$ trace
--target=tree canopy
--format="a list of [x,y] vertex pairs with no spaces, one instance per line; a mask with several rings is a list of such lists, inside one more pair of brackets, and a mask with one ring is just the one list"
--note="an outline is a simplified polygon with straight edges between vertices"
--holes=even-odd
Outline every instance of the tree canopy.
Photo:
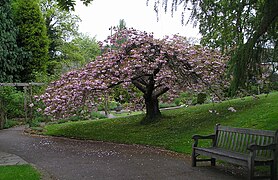
[[166,37],[163,39],[156,39],[150,34],[133,29],[127,29],[119,30],[115,29],[115,34],[107,39],[102,46],[103,54],[88,64],[82,69],[69,72],[64,75],[58,80],[50,84],[45,93],[40,97],[46,105],[45,113],[55,118],[67,117],[76,113],[84,106],[90,107],[95,104],[100,102],[103,96],[112,88],[119,85],[130,90],[135,87],[141,91],[144,97],[138,97],[130,91],[131,102],[141,102],[137,99],[143,98],[146,110],[146,115],[145,122],[149,122],[157,119],[160,115],[158,104],[159,98],[166,93],[169,100],[183,90],[198,92],[202,92],[206,91],[216,93],[222,89],[226,85],[224,79],[224,73],[226,66],[227,57],[220,55],[222,54],[218,51],[191,45],[187,42],[185,38],[180,36]]
[[98,44],[95,38],[91,38],[90,36],[81,33],[81,34],[74,36],[72,40],[69,42],[64,41],[62,45],[62,46],[59,47],[60,57],[63,61],[62,60],[63,65],[62,72],[66,72],[72,69],[77,69],[82,67],[86,64],[95,59],[100,53],[100,49]]
[[79,17],[71,12],[66,11],[59,7],[57,2],[53,1],[45,0],[40,0],[40,6],[42,10],[43,17],[44,17],[47,29],[47,34],[50,40],[49,53],[51,59],[58,59],[59,54],[58,52],[59,47],[64,43],[62,42],[70,41],[74,36],[78,35],[78,23],[81,21]]

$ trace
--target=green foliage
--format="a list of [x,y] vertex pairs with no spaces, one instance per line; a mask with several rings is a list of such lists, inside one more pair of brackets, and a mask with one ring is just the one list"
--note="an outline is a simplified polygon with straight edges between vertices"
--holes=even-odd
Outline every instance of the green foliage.
[[119,113],[115,112],[117,113],[111,113],[116,117],[123,117],[136,115],[143,114],[145,113],[142,111],[122,111]]
[[91,111],[91,119],[103,119],[107,118],[105,115],[98,112],[93,111],[92,113]]
[[9,0],[2,0],[0,3],[0,82],[9,82],[16,81],[18,78],[17,74],[18,72],[21,68],[21,61],[24,54],[21,48],[20,49],[17,45],[16,39],[17,35],[17,28],[14,23],[13,20],[11,8],[11,1]]
[[50,40],[49,53],[50,62],[49,60],[47,71],[49,75],[53,75],[58,76],[62,73],[66,72],[72,69],[82,68],[85,64],[95,59],[96,56],[100,54],[100,49],[95,39],[96,38],[91,38],[87,35],[78,33],[78,23],[81,21],[80,18],[71,11],[66,10],[60,7],[61,2],[52,1],[46,0],[40,0],[40,5],[42,10],[43,16],[45,20],[47,29],[47,34]]
[[[0,103],[4,104],[1,108],[5,115],[5,119],[7,119],[5,126],[5,128],[8,128],[13,126],[17,124],[26,123],[25,120],[26,113],[24,107],[24,103],[25,95],[23,91],[18,90],[14,87],[0,87]],[[43,112],[38,112],[37,110],[38,108],[42,108],[40,103],[35,101],[34,100],[33,105],[34,103],[36,108],[33,108],[32,117],[32,122],[30,122],[30,126],[36,126],[41,122],[47,121],[48,119],[41,114]],[[30,114],[29,102],[27,102],[27,107],[28,119],[30,116],[29,112]],[[28,100],[31,97],[27,97]],[[35,91],[35,88],[32,90]],[[16,120],[11,120],[14,119]]]
[[[74,6],[76,5],[75,2],[75,0],[57,0],[58,3],[61,8],[67,11],[74,10]],[[87,6],[88,4],[89,6],[90,2],[94,1],[92,0],[81,0],[79,1],[83,2],[83,4]]]
[[[109,110],[113,110],[117,107],[118,103],[114,101],[109,101],[108,106]],[[104,103],[106,102],[99,104],[98,107],[98,111],[104,111],[105,107]]]
[[85,63],[88,63],[93,60],[99,55],[100,55],[100,49],[95,38],[91,38],[90,36],[81,33],[72,40],[72,43],[79,48],[80,53],[83,57],[85,61]]
[[0,171],[1,177],[0,175],[0,180],[36,180],[40,180],[41,178],[41,176],[39,172],[30,165],[16,165],[12,166],[0,166]]
[[184,92],[180,94],[178,98],[175,98],[174,103],[177,105],[181,105],[185,104],[190,105],[196,105],[197,103],[197,96],[193,94],[185,92]]
[[97,119],[103,119],[108,118],[105,115],[98,112],[92,111],[94,112],[91,112],[89,116],[84,118],[83,116],[77,116],[79,115],[72,116],[66,119],[60,119],[57,121],[47,123],[49,124],[62,124],[67,122],[71,122],[80,121],[86,119],[94,120]]
[[170,103],[172,104],[166,103],[161,103],[159,104],[159,108],[165,108],[178,106],[177,105],[176,101],[175,103]]
[[16,120],[11,120],[9,119],[5,122],[4,127],[6,129],[19,125],[20,124],[22,124],[20,122]]
[[78,34],[69,42],[63,42],[63,44],[58,48],[60,53],[61,51],[60,57],[62,61],[62,72],[66,72],[72,69],[77,69],[82,67],[86,64],[94,60],[99,54],[100,56],[100,49],[95,38],[92,38],[87,35],[83,34]]
[[197,96],[197,104],[204,104],[206,100],[207,96],[205,93],[199,93]]
[[22,91],[17,91],[15,87],[0,87],[0,97],[4,104],[4,111],[8,118],[20,118],[24,117],[25,114],[23,104],[24,106],[24,93],[20,92]]
[[40,127],[40,122],[41,124],[40,120],[36,119],[32,119],[31,123],[30,121],[29,123],[29,127]]
[[8,98],[9,98],[9,101],[7,102],[7,106],[6,106],[8,110],[7,114],[9,118],[13,118],[16,117],[21,118],[19,117],[24,117],[25,112],[24,111],[24,93],[20,92],[22,91],[13,90],[11,91]]
[[23,48],[25,51],[30,53],[29,58],[24,58],[22,64],[24,69],[20,73],[20,81],[25,82],[38,81],[36,76],[36,72],[42,75],[46,75],[46,69],[48,61],[48,51],[49,41],[47,35],[45,23],[40,9],[38,0],[32,0],[34,1],[26,0],[15,0],[13,4],[14,18],[16,25],[19,29],[19,33],[17,38],[18,46]]
[[[70,41],[74,37],[78,35],[78,23],[81,21],[79,17],[71,12],[72,11],[67,11],[62,9],[58,6],[58,2],[54,1],[44,0],[40,0],[40,5],[44,19],[46,24],[47,32],[48,37],[50,42],[49,47],[49,54],[50,62],[49,60],[47,71],[49,75],[56,75],[61,73],[63,57],[62,54],[66,53],[62,51],[62,47]],[[74,60],[78,61],[79,59]]]
[[[138,115],[119,118],[91,121],[85,121],[73,122],[57,125],[52,125],[46,126],[46,130],[45,134],[58,136],[73,137],[83,139],[89,139],[121,143],[134,144],[140,144],[156,146],[179,152],[191,154],[192,142],[191,138],[193,134],[212,134],[216,123],[229,126],[271,130],[277,130],[278,128],[277,118],[278,114],[278,92],[267,95],[262,95],[258,98],[246,97],[243,99],[237,99],[215,104],[208,104],[172,110],[162,111],[162,121],[146,125],[139,125],[144,115]],[[228,110],[229,106],[236,109],[236,113]],[[213,109],[215,113],[209,111]]]

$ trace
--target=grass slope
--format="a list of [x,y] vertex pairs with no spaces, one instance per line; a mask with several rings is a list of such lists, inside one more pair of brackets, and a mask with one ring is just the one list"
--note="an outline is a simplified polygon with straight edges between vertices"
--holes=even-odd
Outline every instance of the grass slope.
[[[143,115],[138,115],[127,117],[90,121],[68,122],[69,123],[49,125],[45,127],[46,130],[45,135],[61,136],[73,138],[98,140],[130,144],[141,144],[155,146],[183,153],[189,154],[191,151],[192,142],[191,138],[193,134],[208,134],[213,133],[214,126],[218,123],[225,125],[237,127],[242,127],[258,129],[277,130],[278,128],[278,92],[267,95],[260,95],[258,100],[251,97],[247,97],[243,99],[237,99],[215,104],[209,104],[172,110],[162,111],[163,117],[161,121],[153,124],[145,125],[140,125],[140,121],[143,117]],[[233,107],[238,111],[232,112],[228,110],[229,107]],[[218,113],[209,113],[211,109],[215,109]]]
[[30,165],[17,165],[13,166],[0,166],[0,180],[40,180],[41,178],[40,173],[36,170]]

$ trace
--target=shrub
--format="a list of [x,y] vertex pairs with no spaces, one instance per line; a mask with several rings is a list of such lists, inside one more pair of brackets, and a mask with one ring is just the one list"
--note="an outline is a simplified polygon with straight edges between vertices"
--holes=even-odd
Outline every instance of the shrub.
[[5,123],[4,127],[5,129],[13,127],[18,125],[22,123],[16,120],[7,120]]
[[107,118],[105,115],[98,112],[97,112],[93,111],[95,112],[91,112],[91,119],[102,119]]
[[68,121],[77,121],[82,120],[85,118],[77,115],[74,116],[72,116],[66,119],[62,119],[58,121],[60,122],[57,123],[62,123]]
[[178,106],[174,103],[169,103],[171,104],[165,103],[160,103],[159,106],[159,108],[165,108]]
[[16,88],[14,87],[1,87],[0,90],[0,97],[4,103],[4,111],[8,118],[20,118],[25,116],[24,107],[24,93],[20,91],[16,90]]
[[197,96],[197,104],[202,104],[206,101],[207,95],[204,93],[199,93]]
[[[108,105],[109,110],[113,110],[117,107],[118,103],[114,101],[110,101]],[[103,103],[98,106],[98,111],[104,111],[104,103]]]

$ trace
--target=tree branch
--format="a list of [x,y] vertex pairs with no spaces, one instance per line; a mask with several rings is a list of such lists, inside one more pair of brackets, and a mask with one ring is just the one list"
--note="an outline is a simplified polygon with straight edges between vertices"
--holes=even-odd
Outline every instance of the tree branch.
[[156,90],[153,94],[153,96],[158,97],[163,94],[165,93],[170,89],[168,87],[164,87],[164,88]]
[[142,92],[145,94],[147,93],[147,91],[146,87],[136,80],[132,80],[132,82],[135,86],[136,87]]

